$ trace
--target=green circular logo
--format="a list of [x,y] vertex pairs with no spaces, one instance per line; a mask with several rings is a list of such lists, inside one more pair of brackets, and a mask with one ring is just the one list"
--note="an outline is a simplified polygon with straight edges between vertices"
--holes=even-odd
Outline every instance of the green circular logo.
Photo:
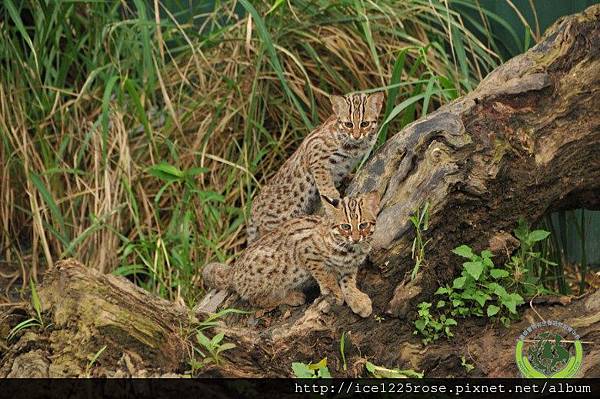
[[583,350],[580,338],[573,328],[564,323],[556,321],[543,321],[527,328],[518,338],[515,353],[517,366],[524,378],[569,378],[575,376],[582,363],[583,355]]

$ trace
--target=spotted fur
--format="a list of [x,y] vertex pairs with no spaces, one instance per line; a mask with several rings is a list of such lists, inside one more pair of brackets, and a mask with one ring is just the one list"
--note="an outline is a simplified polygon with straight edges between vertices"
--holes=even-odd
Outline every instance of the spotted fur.
[[321,195],[336,201],[340,199],[339,187],[344,178],[350,175],[357,164],[375,143],[378,126],[377,122],[383,103],[383,92],[369,95],[359,94],[340,96],[331,96],[333,115],[323,124],[310,133],[291,157],[286,161],[275,175],[265,184],[253,203],[251,218],[247,231],[249,243],[253,241],[263,234],[274,229],[284,222],[298,216],[313,214],[319,207]]
[[318,284],[322,295],[332,295],[340,305],[345,301],[353,311],[363,317],[370,315],[372,311],[370,298],[356,287],[356,276],[359,265],[363,263],[371,249],[370,239],[374,231],[376,218],[379,208],[379,197],[376,191],[353,198],[345,197],[340,202],[324,198],[325,215],[305,215],[285,221],[277,228],[265,234],[247,248],[238,259],[233,266],[215,263],[204,266],[203,275],[205,283],[211,287],[234,291],[253,305],[265,308],[270,308],[283,304],[296,306],[306,303],[302,289],[312,284]]

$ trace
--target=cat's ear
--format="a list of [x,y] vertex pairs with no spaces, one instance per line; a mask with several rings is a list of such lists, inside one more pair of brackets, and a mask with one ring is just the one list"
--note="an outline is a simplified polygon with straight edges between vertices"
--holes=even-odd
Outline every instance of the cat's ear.
[[381,111],[383,103],[384,97],[384,92],[378,92],[368,96],[366,100],[366,107],[368,111],[373,117],[377,117]]
[[322,203],[326,214],[332,216],[330,215],[334,215],[339,205],[340,200],[330,198],[327,196],[323,195],[319,196],[321,197]]
[[338,118],[346,115],[349,113],[347,111],[348,105],[346,101],[343,96],[333,95],[329,96],[332,106],[332,107],[334,114],[338,116]]
[[376,191],[371,191],[371,192],[364,194],[363,195],[363,200],[366,207],[371,213],[375,218],[378,214],[380,210],[380,196],[378,192]]

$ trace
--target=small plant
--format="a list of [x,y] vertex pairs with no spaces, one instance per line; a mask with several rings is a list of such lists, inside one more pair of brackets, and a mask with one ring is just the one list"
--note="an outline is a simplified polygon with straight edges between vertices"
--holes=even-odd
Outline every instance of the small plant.
[[327,359],[326,357],[317,363],[311,364],[307,364],[300,362],[292,362],[292,370],[296,378],[331,378],[331,375],[327,366]]
[[465,317],[470,316],[481,316],[485,314],[489,317],[495,316],[504,309],[508,311],[510,315],[517,315],[516,306],[523,304],[523,297],[515,292],[509,293],[506,289],[506,279],[510,273],[504,269],[495,268],[492,258],[492,253],[488,250],[482,251],[480,255],[475,254],[470,247],[463,245],[453,249],[454,253],[469,260],[463,263],[463,270],[460,277],[454,279],[452,286],[441,287],[436,291],[436,295],[444,295],[448,299],[452,309],[450,313],[455,316]]
[[518,226],[514,231],[515,235],[520,241],[520,246],[516,252],[505,265],[510,272],[511,280],[511,284],[517,292],[526,297],[530,297],[539,294],[551,292],[542,285],[548,266],[557,266],[557,264],[548,260],[540,252],[533,250],[536,244],[545,240],[550,236],[550,232],[543,230],[538,230],[530,231],[527,223],[520,218]]
[[107,345],[105,345],[97,351],[93,356],[91,356],[90,360],[86,368],[86,370],[85,374],[87,378],[91,378],[91,372],[94,365],[103,352],[107,349]]
[[248,314],[252,312],[237,309],[233,308],[228,308],[220,311],[209,316],[203,321],[198,323],[197,328],[198,331],[202,331],[210,328],[215,327],[219,324],[218,319],[225,316],[229,314]]
[[16,325],[9,333],[6,339],[7,341],[11,341],[19,332],[28,328],[37,327],[44,327],[44,323],[41,314],[42,308],[41,301],[37,292],[37,289],[33,279],[30,278],[31,300],[31,304],[35,312],[35,316],[24,321]]
[[232,349],[236,347],[236,345],[232,343],[221,343],[224,338],[224,333],[220,333],[216,335],[211,339],[210,339],[199,330],[196,335],[197,342],[207,351],[211,358],[208,358],[204,353],[200,352],[204,358],[204,364],[214,361],[217,366],[220,362],[220,353]]
[[372,363],[367,361],[365,365],[366,369],[370,373],[371,377],[378,378],[423,378],[424,374],[423,373],[419,373],[413,370],[409,370],[391,369],[380,366],[377,366]]
[[432,303],[422,302],[419,306],[418,318],[415,322],[416,332],[424,336],[423,343],[427,344],[438,339],[442,333],[448,337],[452,336],[450,327],[457,324],[455,318],[461,317],[478,316],[497,317],[505,325],[510,324],[510,320],[517,315],[516,307],[524,302],[522,296],[516,292],[508,292],[505,287],[510,286],[508,270],[494,267],[492,259],[492,253],[488,250],[484,250],[478,256],[468,245],[461,245],[453,250],[452,252],[468,260],[462,264],[463,268],[460,277],[455,278],[450,286],[439,287],[435,294],[442,297],[436,304],[435,310],[439,317],[431,314]]
[[418,306],[418,314],[419,318],[414,323],[416,329],[413,334],[420,334],[424,337],[422,341],[424,345],[428,344],[439,339],[442,334],[449,338],[453,336],[453,335],[450,329],[451,325],[456,327],[457,323],[454,319],[447,317],[444,313],[436,317],[430,311],[432,304],[428,302],[421,302]]
[[461,366],[465,368],[466,372],[468,373],[474,369],[475,367],[474,365],[469,363],[466,361],[466,357],[464,356],[465,355],[461,356]]
[[425,261],[425,248],[431,239],[424,241],[423,236],[424,231],[428,230],[429,220],[429,202],[426,202],[422,208],[417,208],[416,213],[409,218],[415,229],[415,236],[412,247],[412,258],[415,262],[415,264],[411,274],[411,279],[414,280],[421,266]]
[[347,370],[347,366],[345,354],[345,347],[346,335],[344,330],[340,339],[340,352],[343,364],[343,370],[345,371]]
[[219,324],[217,320],[222,317],[228,314],[246,314],[250,312],[240,310],[232,308],[228,308],[211,315],[197,325],[195,329],[196,335],[196,340],[207,353],[206,354],[196,347],[193,348],[195,353],[199,354],[203,358],[199,361],[194,355],[187,361],[190,368],[186,373],[195,376],[203,368],[208,364],[212,362],[219,365],[220,359],[220,354],[225,351],[235,348],[237,345],[230,343],[221,343],[224,337],[223,333],[216,335],[210,340],[202,331],[215,327]]

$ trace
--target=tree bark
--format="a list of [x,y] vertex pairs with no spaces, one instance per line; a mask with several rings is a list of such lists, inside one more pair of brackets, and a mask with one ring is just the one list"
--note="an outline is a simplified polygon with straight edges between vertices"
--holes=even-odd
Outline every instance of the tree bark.
[[[39,292],[44,327],[26,329],[17,343],[11,347],[0,363],[0,377],[61,377],[97,375],[110,376],[154,376],[172,373],[179,369],[191,353],[191,347],[186,338],[194,319],[185,308],[154,296],[121,277],[102,274],[91,268],[87,268],[77,261],[70,259],[58,263],[44,275],[44,280]],[[91,360],[100,351],[97,361]]]
[[[293,309],[280,309],[263,317],[247,316],[227,317],[219,328],[237,347],[222,354],[225,362],[203,368],[202,375],[245,376],[290,376],[292,361],[317,361],[327,355],[330,369],[337,376],[363,376],[366,360],[380,365],[425,371],[426,376],[517,376],[513,346],[521,331],[541,318],[561,320],[575,328],[585,342],[600,339],[600,291],[569,302],[532,304],[524,312],[523,320],[507,329],[486,319],[461,319],[452,342],[440,341],[423,348],[413,333],[411,317],[419,301],[429,299],[436,288],[455,277],[462,262],[451,250],[462,243],[480,251],[490,246],[508,254],[515,247],[511,233],[520,217],[532,223],[551,210],[581,208],[600,209],[600,5],[557,22],[534,48],[497,68],[472,92],[417,121],[392,137],[365,165],[348,188],[349,193],[377,190],[382,194],[383,209],[378,217],[371,262],[360,271],[359,286],[372,298],[375,317],[361,319],[344,306],[330,306],[325,302]],[[137,375],[143,370],[151,374],[183,372],[189,350],[188,335],[197,321],[180,307],[152,297],[120,277],[95,275],[81,266],[59,266],[46,275],[40,295],[53,326],[41,333],[26,332],[0,362],[0,375],[18,375],[21,365],[35,359],[40,375],[84,375],[89,356],[106,344],[107,356],[98,362],[97,375]],[[409,279],[412,270],[411,247],[415,234],[408,217],[428,201],[430,215],[425,262],[414,280]],[[582,376],[600,376],[600,347],[586,347]],[[349,339],[344,352],[349,368],[343,372],[338,343],[343,332]],[[476,366],[469,374],[461,365],[462,358]]]

